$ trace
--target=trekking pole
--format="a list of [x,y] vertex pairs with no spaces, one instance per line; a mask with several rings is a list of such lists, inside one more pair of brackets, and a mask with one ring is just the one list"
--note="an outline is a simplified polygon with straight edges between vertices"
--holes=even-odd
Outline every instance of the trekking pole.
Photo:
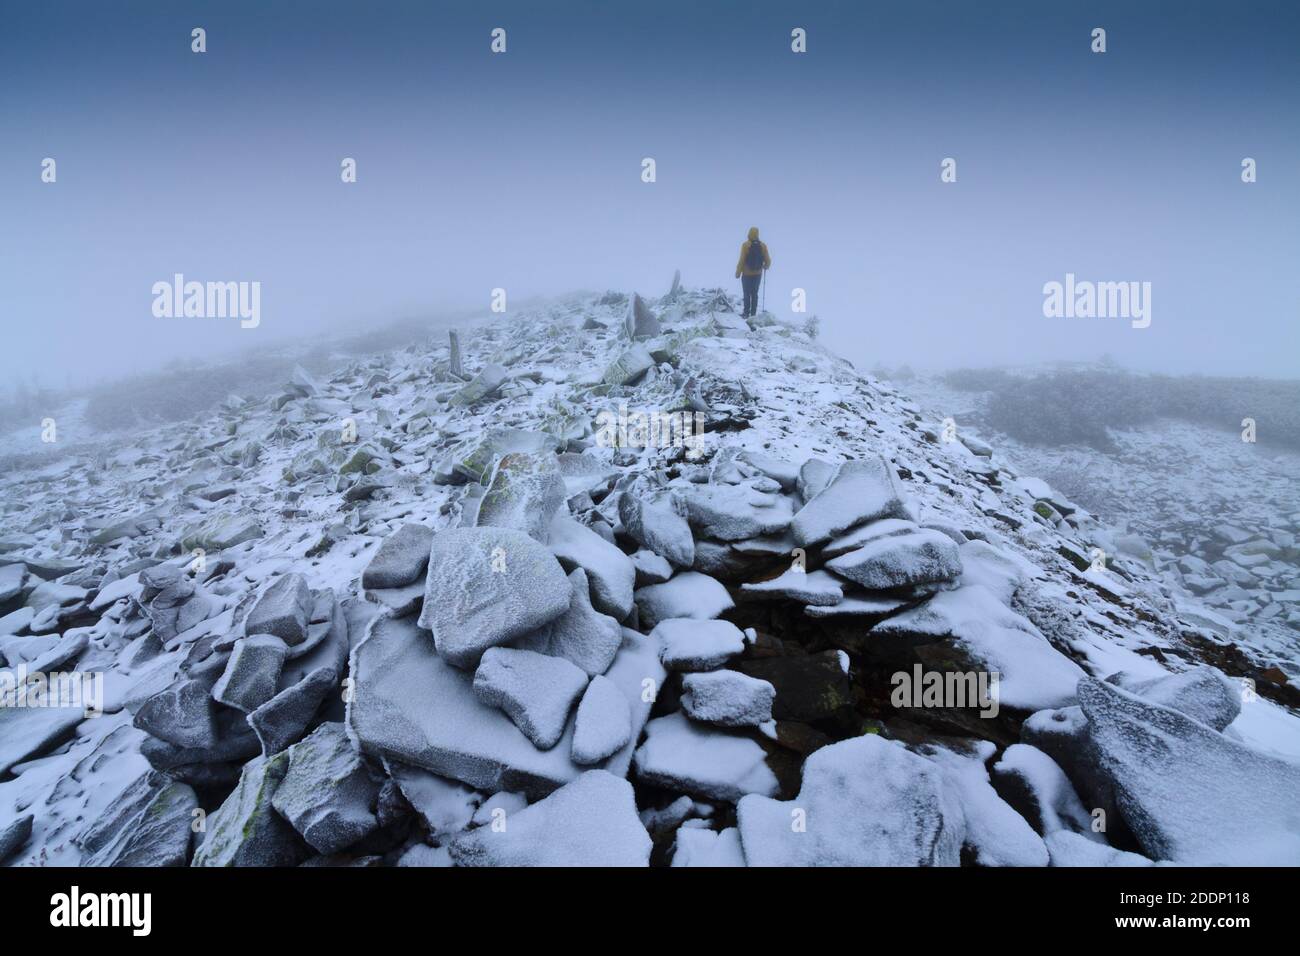
[[765,268],[762,273],[761,284],[761,296],[762,302],[761,311],[766,312],[765,305],[766,273],[769,270]]

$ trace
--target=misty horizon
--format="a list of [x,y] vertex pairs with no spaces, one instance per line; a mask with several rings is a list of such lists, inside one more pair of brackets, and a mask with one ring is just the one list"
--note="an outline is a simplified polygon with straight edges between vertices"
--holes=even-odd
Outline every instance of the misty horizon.
[[[283,3],[264,15],[241,3],[199,16],[159,6],[150,17],[122,17],[86,4],[70,26],[49,9],[10,10],[0,44],[10,80],[0,94],[8,129],[0,160],[0,304],[8,327],[0,374],[50,387],[116,378],[168,363],[364,330],[392,319],[487,308],[494,288],[507,290],[507,315],[525,300],[590,288],[659,294],[678,268],[686,285],[739,290],[731,269],[747,228],[758,225],[773,254],[765,307],[788,316],[794,289],[803,289],[827,345],[856,363],[942,368],[1084,359],[1108,354],[1134,370],[1275,377],[1300,376],[1291,267],[1300,255],[1295,225],[1300,131],[1284,92],[1300,70],[1292,53],[1300,21],[1290,8],[1260,3],[1244,11],[1170,5],[976,11],[936,3],[885,13],[836,4],[797,16],[760,2],[740,21],[719,10],[695,11],[686,30],[661,13],[579,7],[546,15],[517,4],[486,14],[393,4],[381,14]],[[262,322],[251,330],[223,320],[155,318],[150,288],[178,273],[202,282],[261,282]],[[1045,318],[1042,287],[1069,274],[1096,282],[1151,282],[1151,327],[1108,319]],[[809,53],[789,55],[791,16],[808,30]],[[510,27],[507,54],[489,53],[489,32],[498,20]],[[1100,57],[1087,48],[1093,22],[1107,24],[1110,48]],[[189,32],[202,19],[208,52],[190,52]],[[1240,182],[1242,157],[1258,162],[1258,181]],[[957,182],[940,182],[943,159],[957,159]],[[340,181],[343,159],[357,160],[357,182]],[[57,160],[57,182],[40,181],[44,158]],[[656,159],[656,182],[641,181],[643,158]],[[1149,44],[1153,20],[1164,42]]]

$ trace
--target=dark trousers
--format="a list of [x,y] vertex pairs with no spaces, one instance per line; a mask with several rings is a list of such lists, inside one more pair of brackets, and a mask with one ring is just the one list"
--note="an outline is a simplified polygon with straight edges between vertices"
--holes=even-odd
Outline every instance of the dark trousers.
[[748,317],[756,315],[758,310],[759,289],[762,278],[762,273],[755,275],[742,275],[742,281],[744,305],[743,310],[743,316]]

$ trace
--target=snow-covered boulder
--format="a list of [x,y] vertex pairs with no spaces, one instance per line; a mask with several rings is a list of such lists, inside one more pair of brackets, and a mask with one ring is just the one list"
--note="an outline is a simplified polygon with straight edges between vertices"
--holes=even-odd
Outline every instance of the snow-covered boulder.
[[1246,746],[1175,710],[1145,700],[1107,683],[1085,677],[1079,684],[1078,695],[1101,768],[1114,787],[1116,801],[1125,821],[1149,857],[1191,865],[1300,865],[1300,816],[1295,797],[1300,790],[1300,765]]
[[553,747],[563,735],[572,707],[586,688],[588,677],[583,670],[564,658],[513,648],[493,647],[484,653],[475,674],[473,684],[474,693],[483,703],[501,708],[537,748],[544,750]]
[[650,721],[646,726],[645,740],[636,751],[634,761],[637,778],[646,783],[707,798],[734,803],[746,794],[776,795],[779,788],[778,779],[767,763],[764,748],[750,737],[694,723],[679,712]]
[[[792,525],[796,543],[805,547],[820,543],[859,524],[884,518],[908,518],[895,469],[882,456],[842,462],[822,489],[817,491],[793,517]],[[810,478],[804,485],[805,494],[815,489],[817,478]]]
[[648,865],[652,841],[638,818],[632,788],[627,782],[603,770],[590,770],[541,801],[508,816],[505,827],[483,826],[453,839],[449,845],[452,858],[459,866],[581,866],[596,867]]
[[596,609],[621,621],[629,614],[633,606],[633,595],[637,574],[633,559],[589,528],[569,518],[561,516],[552,521],[548,545],[567,572],[581,567],[590,586],[590,601]]
[[915,532],[881,537],[870,541],[859,548],[832,559],[826,565],[829,570],[868,589],[883,590],[953,580],[961,574],[962,566],[958,548],[946,535],[930,529],[922,529]]
[[735,727],[758,726],[772,719],[772,706],[776,691],[771,683],[732,670],[720,670],[710,672],[686,674],[682,680],[682,709],[692,719],[702,722]]
[[724,585],[709,575],[691,571],[677,574],[667,582],[638,589],[633,596],[639,613],[640,625],[644,628],[652,628],[662,621],[674,618],[688,618],[698,620],[714,619],[734,606],[734,602]]
[[546,547],[519,530],[503,528],[459,528],[440,531],[434,538],[426,579],[424,604],[418,624],[431,630],[438,653],[455,666],[473,668],[487,648],[507,643],[549,624],[569,609],[572,587],[559,563]]
[[711,670],[721,666],[729,659],[744,651],[745,635],[734,624],[725,621],[671,618],[658,622],[651,634],[659,642],[661,662],[671,671],[694,671]]
[[900,743],[867,734],[820,748],[805,761],[800,792],[794,800],[780,801],[757,795],[744,796],[737,806],[738,826],[746,860],[750,866],[958,866],[966,828],[962,808],[939,765],[908,750]]
[[631,714],[627,698],[614,683],[602,675],[596,675],[591,680],[583,694],[577,709],[571,754],[574,762],[584,766],[598,763],[622,749],[630,740],[632,728]]

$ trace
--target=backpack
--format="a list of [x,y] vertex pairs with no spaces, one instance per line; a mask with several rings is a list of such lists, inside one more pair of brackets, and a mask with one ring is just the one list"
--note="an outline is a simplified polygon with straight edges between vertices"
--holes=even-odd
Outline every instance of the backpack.
[[749,246],[746,252],[744,263],[746,269],[753,271],[761,271],[764,263],[763,249],[760,241],[756,239],[749,242]]

